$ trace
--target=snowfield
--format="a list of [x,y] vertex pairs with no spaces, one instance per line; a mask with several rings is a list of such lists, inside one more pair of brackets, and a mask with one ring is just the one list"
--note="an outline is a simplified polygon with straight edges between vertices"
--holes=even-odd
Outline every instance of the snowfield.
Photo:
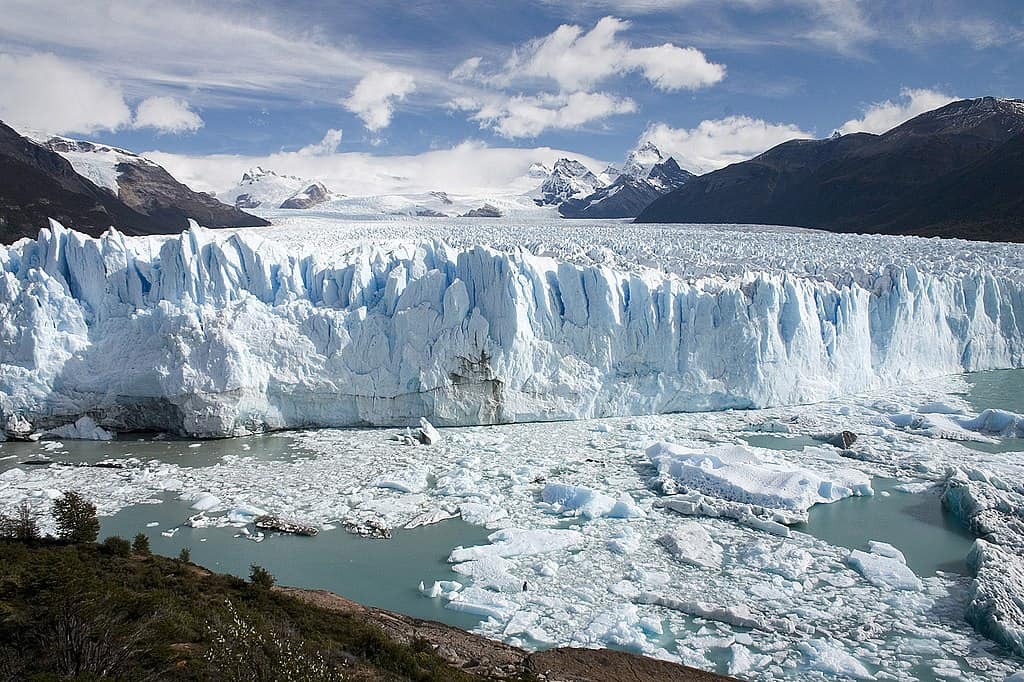
[[28,421],[36,430],[64,427],[87,415],[106,430],[161,430],[206,438],[294,427],[415,424],[423,415],[439,426],[556,420],[802,404],[968,370],[1021,366],[1024,361],[1024,284],[1021,246],[825,234],[792,229],[666,226],[518,219],[447,219],[346,221],[309,211],[265,229],[213,232],[197,227],[173,238],[128,238],[115,232],[93,240],[55,224],[36,239],[0,248],[0,405],[4,420]]

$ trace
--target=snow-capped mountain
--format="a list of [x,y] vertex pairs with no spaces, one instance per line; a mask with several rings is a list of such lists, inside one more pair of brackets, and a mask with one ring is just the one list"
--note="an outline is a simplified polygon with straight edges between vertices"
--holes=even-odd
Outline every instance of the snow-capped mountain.
[[631,152],[627,157],[622,169],[621,173],[635,178],[647,178],[650,172],[655,166],[663,162],[667,159],[658,148],[651,142],[647,141],[641,146]]
[[127,234],[170,234],[186,229],[189,217],[209,227],[232,227],[266,225],[266,221],[223,204],[207,194],[195,192],[176,180],[160,165],[127,150],[86,141],[35,134],[24,135],[0,123],[0,241],[9,242],[25,236],[34,236],[52,218],[66,223],[85,233],[99,235],[112,226]]
[[[648,205],[662,195],[682,186],[695,176],[691,173],[681,168],[673,158],[664,156],[652,143],[648,142],[629,155],[622,171],[610,182],[597,188],[590,194],[568,198],[557,206],[560,216],[574,218],[618,218],[635,217]],[[600,177],[607,177],[615,168],[610,165]]]
[[534,194],[534,198],[537,204],[542,206],[551,205],[558,205],[571,198],[584,196],[590,194],[599,187],[605,184],[593,172],[580,162],[574,159],[560,158],[555,163],[551,172],[544,180]]
[[311,185],[311,181],[296,176],[279,174],[271,170],[256,166],[243,173],[238,185],[217,194],[226,202],[243,209],[268,208],[276,208],[296,194]]

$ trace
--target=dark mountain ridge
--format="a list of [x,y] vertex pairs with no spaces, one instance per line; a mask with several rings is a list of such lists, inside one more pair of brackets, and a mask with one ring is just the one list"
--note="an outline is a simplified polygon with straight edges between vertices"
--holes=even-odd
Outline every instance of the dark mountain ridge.
[[637,218],[637,222],[754,223],[791,225],[836,231],[949,236],[1024,242],[1024,214],[1020,210],[1024,201],[1024,170],[1020,152],[1024,130],[1024,101],[987,98],[959,101],[919,116],[883,134],[854,133],[821,140],[793,140],[777,146],[752,159],[694,179],[650,204]]
[[[169,234],[180,232],[187,227],[187,220],[191,218],[208,227],[234,227],[268,225],[267,221],[226,205],[207,195],[193,191],[177,181],[161,166],[137,157],[139,162],[117,164],[118,194],[98,186],[75,171],[71,163],[52,148],[29,140],[10,127],[0,123],[0,243],[10,243],[24,237],[33,237],[52,218],[73,229],[97,236],[112,226],[128,235]],[[57,138],[49,143],[68,152],[68,144],[92,145]],[[85,146],[73,151],[89,151]]]

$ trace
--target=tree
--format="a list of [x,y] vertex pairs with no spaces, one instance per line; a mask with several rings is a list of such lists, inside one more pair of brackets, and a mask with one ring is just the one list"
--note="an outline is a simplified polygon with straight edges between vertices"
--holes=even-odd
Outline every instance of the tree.
[[149,555],[151,552],[149,538],[143,533],[138,533],[135,537],[132,543],[132,552],[143,555]]
[[38,540],[41,536],[36,515],[27,501],[23,501],[17,508],[13,517],[0,514],[0,537],[9,538],[24,541]]
[[186,562],[190,562],[191,560],[190,549],[187,547],[183,547],[180,551],[178,558],[179,561]]
[[115,535],[106,538],[100,546],[102,550],[114,556],[125,557],[129,557],[131,550],[131,543],[125,538]]
[[251,584],[256,588],[268,590],[274,585],[275,579],[273,575],[266,569],[256,564],[251,564],[250,580]]
[[53,502],[53,514],[57,528],[59,538],[71,543],[91,543],[97,540],[100,528],[95,505],[89,502],[77,492],[69,491]]

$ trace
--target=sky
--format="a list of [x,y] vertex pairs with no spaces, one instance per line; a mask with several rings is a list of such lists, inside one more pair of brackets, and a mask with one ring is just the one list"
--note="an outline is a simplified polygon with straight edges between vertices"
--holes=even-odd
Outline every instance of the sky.
[[[402,164],[428,175],[489,164],[514,167],[569,152],[596,164],[621,161],[630,150],[649,139],[693,172],[706,172],[749,157],[788,139],[858,131],[882,132],[915,115],[961,97],[1024,97],[1024,3],[1019,0],[958,2],[947,0],[619,0],[466,2],[461,0],[242,1],[0,0],[0,119],[17,127],[82,137],[146,153],[200,189],[221,187],[248,165],[271,162],[293,174],[337,176],[340,165],[376,175],[401,175]],[[407,187],[429,184],[424,177]]]

